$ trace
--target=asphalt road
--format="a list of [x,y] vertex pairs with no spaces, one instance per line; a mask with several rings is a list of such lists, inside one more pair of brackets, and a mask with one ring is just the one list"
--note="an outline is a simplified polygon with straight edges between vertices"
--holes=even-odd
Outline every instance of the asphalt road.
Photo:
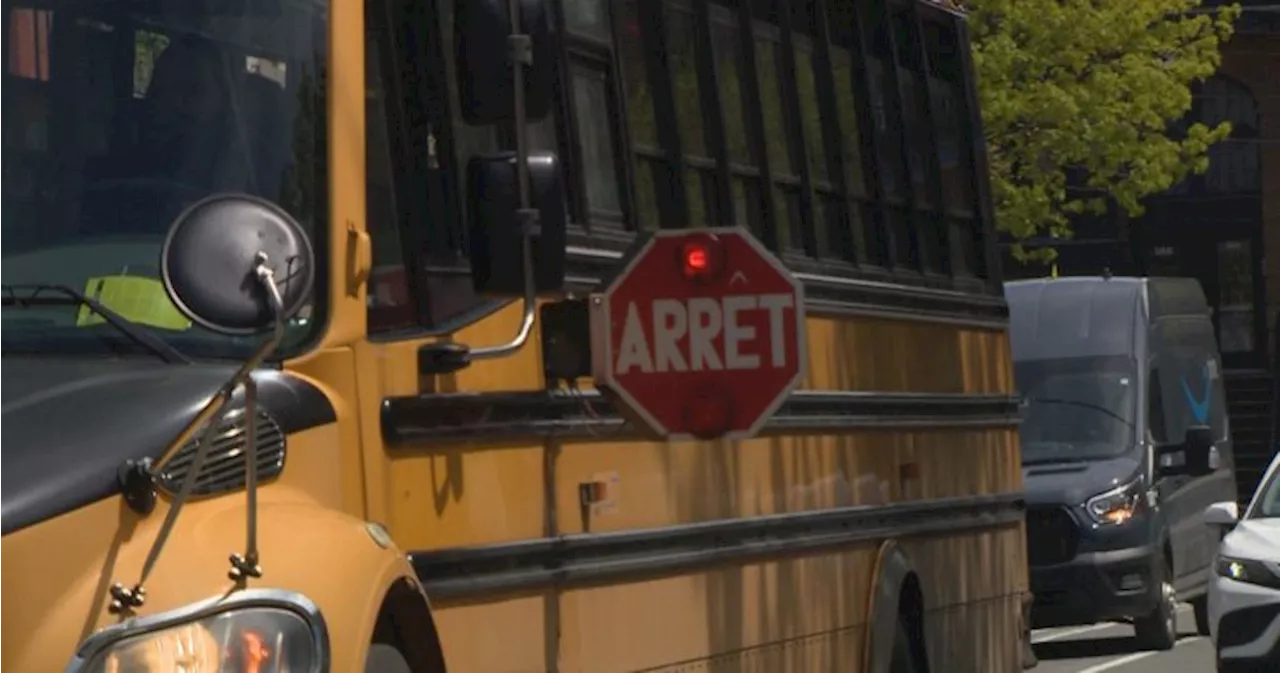
[[1180,640],[1174,649],[1163,652],[1144,651],[1138,648],[1134,640],[1132,627],[1126,624],[1103,623],[1090,626],[1040,629],[1032,633],[1033,644],[1040,662],[1030,673],[1215,673],[1212,645],[1208,637],[1197,636],[1190,606],[1182,605],[1179,612]]

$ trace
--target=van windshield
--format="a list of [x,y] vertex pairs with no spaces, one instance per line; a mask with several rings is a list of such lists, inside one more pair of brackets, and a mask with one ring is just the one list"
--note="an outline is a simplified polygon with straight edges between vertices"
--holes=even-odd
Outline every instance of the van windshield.
[[[221,335],[190,323],[169,303],[158,279],[161,248],[170,225],[183,208],[210,195],[230,192],[247,193],[279,204],[302,223],[322,251],[325,212],[324,73],[328,11],[325,0],[4,0],[6,35],[3,130],[3,281],[10,306],[3,313],[3,353],[99,355],[137,347],[72,301],[42,307],[18,300],[34,286],[55,286],[41,295],[67,299],[69,290],[92,297],[143,330],[191,356],[239,358],[256,348],[258,338]],[[287,344],[298,345],[315,334],[318,324],[304,313],[290,325]]]
[[1015,363],[1015,375],[1018,389],[1023,398],[1023,420],[1020,430],[1023,464],[1066,462],[1119,456],[1134,444],[1137,379],[1135,360],[1126,356],[1023,360]]

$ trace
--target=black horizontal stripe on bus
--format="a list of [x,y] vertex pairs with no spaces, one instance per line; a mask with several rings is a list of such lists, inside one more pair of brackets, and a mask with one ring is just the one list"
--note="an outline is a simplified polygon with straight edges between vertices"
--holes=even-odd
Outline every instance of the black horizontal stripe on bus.
[[576,534],[507,543],[409,553],[410,559],[430,598],[441,600],[633,580],[692,571],[700,568],[836,550],[881,539],[954,534],[1015,523],[1023,517],[1024,504],[1020,493],[957,497],[874,506],[857,506],[706,522],[640,530],[593,534]]
[[[619,415],[606,398],[596,391],[530,391],[516,392],[448,393],[386,398],[381,405],[381,423],[384,442],[392,446],[464,441],[506,442],[538,439],[551,436],[573,439],[607,438],[614,439],[638,438],[642,435]],[[917,393],[893,393],[850,391],[799,391],[792,393],[763,429],[765,433],[840,431],[861,428],[903,429],[950,427],[1012,426],[1018,422],[1018,399],[1012,396]]]
[[[804,285],[806,300],[810,313],[821,315],[869,316],[956,324],[981,328],[1002,329],[1008,325],[1008,307],[1003,297],[977,290],[965,291],[923,285],[925,278],[919,274],[867,273],[863,278],[840,276],[815,269],[792,269]],[[572,246],[569,251],[567,284],[573,289],[584,292],[596,291],[617,272],[623,252],[604,248]]]

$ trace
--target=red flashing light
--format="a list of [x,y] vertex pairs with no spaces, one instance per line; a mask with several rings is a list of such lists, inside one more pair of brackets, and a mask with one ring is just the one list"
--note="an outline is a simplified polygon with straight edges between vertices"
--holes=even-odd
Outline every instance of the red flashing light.
[[694,437],[706,440],[716,439],[724,435],[732,425],[732,403],[726,391],[716,387],[703,387],[688,393],[684,407],[684,414],[686,426]]
[[694,245],[689,247],[685,252],[685,263],[686,267],[695,272],[703,272],[709,267],[708,251],[703,247]]
[[722,261],[719,249],[712,240],[692,240],[683,244],[680,249],[680,257],[678,261],[682,275],[688,280],[697,281],[704,281],[714,278],[722,266]]

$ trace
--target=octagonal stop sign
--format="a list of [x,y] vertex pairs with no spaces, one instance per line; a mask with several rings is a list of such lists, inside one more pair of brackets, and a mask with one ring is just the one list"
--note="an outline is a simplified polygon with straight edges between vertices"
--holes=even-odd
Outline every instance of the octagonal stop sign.
[[790,272],[744,228],[659,231],[637,241],[620,272],[604,291],[590,298],[593,371],[596,384],[628,418],[660,437],[675,439],[740,439],[753,436],[795,388],[804,370],[805,350],[803,288]]

